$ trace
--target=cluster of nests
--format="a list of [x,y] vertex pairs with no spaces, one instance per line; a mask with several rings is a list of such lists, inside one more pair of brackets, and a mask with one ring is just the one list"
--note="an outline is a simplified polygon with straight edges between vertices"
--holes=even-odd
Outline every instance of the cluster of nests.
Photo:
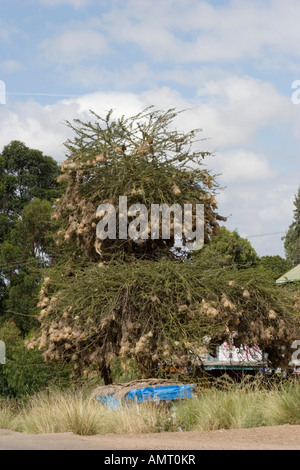
[[[146,326],[133,314],[121,319],[116,318],[119,312],[112,312],[92,317],[84,312],[76,312],[72,306],[60,303],[60,292],[52,293],[50,277],[44,279],[39,302],[40,314],[39,319],[41,326],[39,337],[28,340],[25,345],[30,349],[37,348],[43,351],[44,359],[50,362],[63,360],[72,361],[74,365],[74,369],[87,370],[91,364],[100,364],[105,363],[108,367],[116,357],[123,358],[134,357],[138,363],[150,368],[155,364],[161,363],[182,366],[189,364],[197,364],[209,351],[211,338],[205,337],[191,337],[189,341],[174,337],[169,339],[160,335],[160,323]],[[224,292],[218,300],[204,299],[199,303],[192,306],[186,304],[178,305],[178,313],[186,315],[191,324],[198,324],[201,318],[207,318],[212,324],[221,325],[215,338],[219,343],[223,340],[227,340],[234,331],[238,331],[240,322],[247,321],[247,329],[243,328],[240,340],[245,344],[267,344],[275,340],[282,340],[289,334],[285,323],[274,310],[269,310],[266,318],[249,318],[241,306],[229,299]],[[248,289],[242,289],[242,297],[247,301],[252,297]],[[160,302],[158,298],[152,295],[150,299],[153,304]],[[117,327],[118,331],[114,338],[111,332]],[[234,281],[229,281],[229,287],[235,287]]]
[[97,225],[96,209],[91,202],[85,202],[80,193],[81,184],[84,171],[79,169],[82,165],[86,169],[89,163],[92,167],[94,163],[86,162],[83,164],[76,163],[69,159],[62,167],[64,172],[58,177],[58,181],[67,181],[68,185],[64,195],[56,201],[56,208],[52,218],[55,220],[60,218],[66,222],[66,228],[59,230],[55,236],[56,245],[61,245],[65,242],[69,242],[75,239],[77,240],[78,247],[88,254],[91,252],[91,246],[94,246],[96,241],[96,223]]
[[[61,307],[59,303],[60,291],[51,296],[51,278],[45,278],[40,294],[40,300],[38,304],[40,311],[39,319],[41,327],[39,336],[26,341],[27,349],[37,348],[42,351],[45,360],[50,362],[64,360],[75,362],[75,368],[87,368],[94,363],[104,363],[108,366],[115,357],[124,357],[133,356],[142,361],[148,356],[151,362],[156,362],[160,359],[166,359],[172,356],[171,351],[175,347],[165,341],[161,349],[161,356],[157,352],[157,347],[154,330],[143,331],[143,326],[141,322],[128,318],[120,322],[118,339],[110,337],[110,332],[116,320],[114,312],[101,316],[95,317],[89,316],[82,318],[79,314],[74,314],[72,306]],[[187,358],[183,354],[181,358],[172,357],[173,362],[176,359],[179,364],[184,364]],[[188,343],[186,347],[196,349],[196,344]],[[205,351],[198,349],[197,354]]]
[[[95,252],[101,255],[101,240],[97,239],[96,234],[96,228],[98,220],[96,216],[96,209],[92,203],[86,203],[78,197],[76,192],[76,190],[72,196],[72,201],[67,203],[64,210],[68,211],[68,227],[64,230],[62,229],[57,232],[55,236],[56,245],[60,245],[65,242],[67,243],[76,239],[78,248],[80,249],[89,256],[91,253]],[[58,210],[54,215],[54,217],[60,215]]]
[[32,349],[37,348],[44,351],[43,356],[46,361],[58,361],[64,358],[64,352],[72,352],[71,359],[75,361],[79,358],[75,351],[79,348],[83,347],[86,339],[86,330],[78,323],[79,318],[72,318],[71,315],[72,306],[65,308],[58,318],[57,313],[58,301],[60,293],[59,292],[55,295],[48,297],[47,287],[51,284],[50,278],[46,278],[40,292],[40,300],[38,304],[40,311],[38,319],[41,325],[40,333],[38,337],[34,337],[26,341],[25,344],[28,349]]
[[[161,319],[146,327],[132,308],[125,318],[117,312],[93,314],[78,310],[62,300],[60,292],[53,292],[50,278],[46,278],[40,292],[40,300],[39,304],[41,329],[39,337],[27,341],[27,348],[40,348],[46,361],[57,361],[62,360],[73,361],[75,369],[86,370],[93,363],[105,364],[108,368],[114,358],[134,357],[137,362],[150,370],[153,365],[161,362],[183,366],[198,360],[209,351],[210,344],[205,338],[195,341],[195,332],[189,341],[178,339],[179,333],[169,340],[162,336],[162,322],[169,319]],[[217,326],[215,339],[220,343],[228,338],[234,332],[238,332],[238,341],[249,345],[284,341],[290,335],[286,323],[276,311],[269,310],[260,303],[259,312],[252,306],[253,315],[247,307],[243,310],[240,301],[235,303],[230,299],[231,295],[223,293],[216,299],[204,298],[196,305],[177,305],[178,312],[184,314],[190,323],[196,326],[201,318],[205,318],[208,323]],[[78,246],[92,260],[102,258],[102,243],[96,236],[96,228],[98,220],[94,203],[84,199],[80,191],[85,172],[107,162],[107,155],[101,154],[82,163],[69,159],[63,165],[61,179],[68,182],[66,192],[57,203],[54,218],[61,218],[66,221],[65,228],[56,233],[56,243],[60,244],[76,241]],[[208,209],[206,213],[206,236],[219,231],[218,220],[223,219],[213,211],[218,207],[214,195],[204,194],[203,199]],[[247,289],[243,289],[236,298],[251,302],[251,292]],[[181,190],[173,178],[170,182],[174,196],[180,196]],[[140,188],[127,189],[127,195],[134,197],[139,195]],[[235,281],[229,281],[229,287],[234,289]],[[154,304],[159,301],[155,295],[151,300]],[[117,203],[113,200],[105,200],[100,202]],[[151,232],[151,224],[147,228]],[[103,263],[97,264],[103,268]],[[210,179],[207,184],[212,184]],[[171,229],[176,229],[175,224]]]
[[[103,243],[96,235],[96,228],[99,218],[96,214],[98,205],[107,203],[112,204],[117,208],[118,202],[118,197],[102,200],[100,193],[98,203],[92,203],[90,199],[86,201],[80,192],[82,184],[86,175],[94,174],[97,168],[106,162],[108,158],[106,153],[102,153],[86,161],[80,161],[80,158],[69,158],[61,165],[62,172],[58,179],[62,183],[64,181],[68,183],[65,193],[62,198],[57,200],[56,209],[52,219],[61,219],[66,222],[65,227],[59,230],[55,236],[57,245],[61,245],[66,242],[76,241],[79,248],[87,255],[95,259],[96,255],[102,256]],[[225,221],[226,219],[215,212],[217,209],[217,202],[214,195],[205,192],[201,197],[201,201],[205,207],[205,224],[204,228],[205,242],[209,242],[209,238],[211,234],[217,235],[220,231],[219,220]],[[129,188],[124,188],[124,195],[128,196],[136,204],[137,198],[140,194],[142,202],[145,195],[142,188],[135,187]],[[174,196],[181,196],[182,190],[179,186],[179,181],[175,181],[179,175],[175,172],[169,183]],[[172,240],[176,234],[180,233],[184,235],[184,226],[181,222],[179,227],[173,217],[170,227],[170,236]],[[147,235],[143,234],[136,240],[139,245],[143,245],[151,235],[151,221],[148,219],[146,229]],[[212,189],[214,185],[214,178],[205,170],[203,170],[202,181],[208,188]],[[195,212],[192,213],[192,230],[196,230],[197,218]],[[190,172],[192,178],[194,172]]]

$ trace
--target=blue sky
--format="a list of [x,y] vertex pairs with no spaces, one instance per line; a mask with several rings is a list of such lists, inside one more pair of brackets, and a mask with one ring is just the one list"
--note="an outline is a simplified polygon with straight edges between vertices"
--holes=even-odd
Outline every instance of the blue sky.
[[0,105],[0,150],[12,140],[22,140],[27,145],[39,149],[61,161],[65,158],[64,143],[70,132],[63,122],[76,118],[87,119],[89,109],[102,113],[111,108],[117,113],[130,115],[152,104],[160,108],[188,109],[178,119],[176,126],[186,130],[201,127],[207,140],[202,147],[216,153],[207,162],[208,167],[220,174],[219,183],[226,188],[218,195],[220,214],[230,215],[226,226],[249,238],[259,255],[284,255],[282,238],[293,218],[293,201],[300,183],[300,104],[292,103],[292,83],[300,78],[300,0],[234,0],[230,1],[168,0],[0,0],[0,78],[6,85],[6,104]]

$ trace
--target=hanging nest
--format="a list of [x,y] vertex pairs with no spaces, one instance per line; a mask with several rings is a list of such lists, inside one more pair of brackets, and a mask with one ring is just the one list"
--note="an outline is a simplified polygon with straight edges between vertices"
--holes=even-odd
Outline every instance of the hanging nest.
[[[128,119],[112,120],[111,113],[104,119],[92,113],[96,119],[95,124],[76,121],[76,126],[68,123],[77,135],[74,141],[65,144],[71,154],[62,165],[59,179],[65,186],[65,193],[57,203],[53,218],[61,222],[61,228],[55,235],[57,246],[78,248],[91,260],[100,260],[122,259],[131,255],[151,259],[166,255],[171,256],[170,248],[175,244],[176,226],[171,213],[171,230],[169,239],[162,239],[160,226],[160,236],[158,240],[151,239],[151,223],[150,216],[144,228],[147,235],[136,240],[98,240],[96,234],[96,227],[100,218],[96,216],[97,208],[102,204],[111,204],[116,208],[117,224],[117,233],[119,233],[119,196],[127,196],[128,209],[132,204],[143,204],[151,214],[151,204],[168,205],[178,204],[183,208],[185,203],[193,205],[192,230],[196,230],[196,204],[203,204],[205,208],[204,233],[204,242],[208,243],[211,235],[219,233],[219,221],[227,219],[217,213],[216,191],[220,188],[216,179],[204,166],[203,158],[210,154],[201,150],[198,142],[204,141],[196,136],[201,130],[194,130],[185,134],[168,129],[178,113],[172,110],[163,113],[147,109],[138,115]],[[185,238],[183,223],[179,223],[183,244],[189,241]],[[199,150],[190,151],[193,146]]]
[[[136,116],[113,120],[110,112],[104,119],[92,113],[95,122],[69,124],[76,134],[74,140],[66,143],[70,155],[63,164],[60,179],[66,191],[57,202],[54,217],[60,227],[55,236],[59,257],[47,275],[40,292],[40,333],[26,343],[29,348],[37,347],[41,350],[46,361],[64,361],[74,363],[74,374],[82,374],[94,367],[98,368],[106,383],[110,382],[110,367],[115,358],[133,359],[137,364],[141,378],[157,377],[164,368],[199,368],[208,353],[214,355],[216,346],[226,341],[238,347],[242,345],[257,345],[267,353],[273,365],[282,364],[289,356],[282,353],[299,335],[299,316],[289,298],[277,290],[263,271],[247,269],[240,271],[231,266],[216,269],[209,263],[204,265],[183,248],[179,253],[174,248],[177,220],[170,219],[170,237],[128,239],[102,240],[96,237],[97,208],[101,203],[115,206],[117,217],[119,196],[126,196],[128,204],[144,204],[149,211],[152,204],[166,205],[203,204],[205,209],[204,230],[204,242],[208,244],[212,236],[220,232],[219,221],[227,219],[217,213],[216,193],[219,187],[215,177],[204,167],[203,160],[209,153],[202,150],[202,140],[197,137],[199,129],[186,133],[170,130],[170,126],[178,113],[171,109],[164,113],[147,109]],[[194,230],[196,226],[195,213],[191,213]],[[152,225],[148,222],[146,229],[150,234]],[[183,247],[189,241],[182,235]]]
[[282,348],[290,348],[293,341],[299,337],[299,313],[289,297],[278,291],[266,277],[266,273],[262,269],[235,270],[231,267],[206,270],[198,263],[162,260],[157,262],[151,261],[138,261],[129,265],[125,263],[111,264],[101,268],[93,263],[81,270],[73,269],[73,275],[66,277],[61,269],[53,268],[49,274],[52,282],[43,285],[41,292],[41,313],[39,319],[41,326],[39,337],[31,339],[27,346],[42,349],[46,361],[65,361],[74,363],[74,372],[79,373],[97,365],[100,371],[109,369],[114,358],[133,359],[137,364],[141,378],[158,377],[161,370],[172,366],[176,369],[200,367],[207,354],[215,355],[215,348],[225,341],[237,347],[244,345],[252,346],[257,345],[269,355],[270,365],[277,366],[286,364],[289,356],[283,357]]

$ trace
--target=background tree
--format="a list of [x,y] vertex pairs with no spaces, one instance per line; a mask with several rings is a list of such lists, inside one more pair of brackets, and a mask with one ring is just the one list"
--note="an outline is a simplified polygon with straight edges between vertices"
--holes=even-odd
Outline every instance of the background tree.
[[70,373],[69,369],[62,364],[45,364],[40,350],[31,351],[24,347],[24,339],[31,335],[39,326],[37,319],[38,310],[37,305],[43,270],[53,259],[57,248],[53,240],[55,224],[51,217],[53,212],[54,200],[60,193],[59,185],[56,180],[60,170],[56,161],[37,150],[30,149],[20,142],[14,141],[3,149],[0,159],[0,337],[6,344],[6,365],[0,369],[0,395],[15,397],[34,392],[53,383],[67,383]]
[[4,397],[23,398],[42,389],[50,386],[69,385],[70,368],[55,364],[49,364],[45,363],[39,350],[29,350],[24,347],[24,341],[22,333],[13,320],[10,319],[0,324],[0,338],[6,343],[6,365],[0,367],[0,396]]
[[59,165],[51,157],[45,156],[41,151],[30,149],[21,142],[15,141],[5,146],[0,157],[0,291],[0,298],[1,318],[2,322],[12,317],[24,335],[36,324],[37,298],[41,276],[41,269],[49,260],[49,255],[54,249],[51,215],[53,211],[53,199],[59,196],[58,184],[56,180],[59,173]]
[[284,245],[286,254],[286,258],[291,261],[295,265],[300,264],[300,187],[296,196],[295,195],[294,207],[295,205],[294,215],[294,219],[288,230],[288,231],[284,239]]
[[10,144],[4,147],[1,156],[1,190],[1,213],[10,214],[19,214],[25,205],[33,198],[37,198],[50,200],[58,196],[57,185],[56,179],[59,173],[59,167],[56,161],[50,157],[44,155],[41,151],[29,148],[23,143],[19,141],[12,141]]
[[[217,213],[216,193],[219,188],[215,178],[204,166],[203,159],[210,153],[202,151],[199,131],[181,132],[172,130],[177,113],[173,110],[162,112],[150,108],[131,118],[113,119],[111,111],[104,119],[92,113],[93,121],[69,123],[75,134],[74,139],[66,144],[70,155],[62,166],[62,174],[58,179],[65,184],[65,191],[57,205],[54,216],[60,226],[55,237],[61,253],[55,265],[47,271],[40,293],[40,334],[26,343],[28,348],[40,347],[47,362],[61,360],[73,363],[75,372],[79,374],[94,367],[99,369],[106,383],[112,381],[110,367],[115,358],[136,361],[141,376],[145,377],[158,375],[165,366],[192,367],[201,365],[201,357],[226,340],[237,344],[258,344],[267,351],[273,363],[282,361],[282,346],[290,344],[292,338],[299,333],[295,309],[284,295],[279,295],[262,269],[238,269],[238,264],[244,259],[256,260],[256,253],[236,234],[231,235],[224,231],[222,236],[230,238],[233,250],[228,254],[233,263],[210,267],[197,256],[187,256],[186,249],[174,250],[175,235],[174,226],[169,239],[102,240],[96,239],[97,207],[102,203],[109,202],[117,208],[119,196],[127,195],[129,205],[142,202],[149,210],[151,204],[202,203],[205,207],[204,231],[206,244],[220,233],[219,221],[225,219]],[[222,237],[214,242],[223,246]],[[245,247],[245,251],[236,249],[237,245]]]
[[37,319],[37,308],[38,296],[42,274],[42,270],[48,263],[54,252],[53,234],[51,217],[53,210],[51,202],[46,200],[43,201],[37,198],[31,201],[25,206],[10,232],[5,236],[5,240],[0,247],[0,263],[2,272],[2,276],[5,281],[6,289],[3,301],[4,305],[4,310],[2,313],[2,320],[13,319],[16,325],[24,334],[29,332],[31,328],[38,326]]
[[293,266],[292,262],[281,257],[277,255],[275,256],[264,256],[260,258],[260,265],[261,265],[270,271],[273,279],[275,281],[284,274],[293,268]]
[[259,257],[249,241],[243,238],[239,235],[237,229],[231,232],[223,226],[220,229],[220,233],[211,237],[210,243],[206,245],[202,250],[195,252],[195,256],[201,259],[201,263],[206,259],[209,264],[213,263],[214,266],[235,266],[240,269],[257,266],[259,261]]

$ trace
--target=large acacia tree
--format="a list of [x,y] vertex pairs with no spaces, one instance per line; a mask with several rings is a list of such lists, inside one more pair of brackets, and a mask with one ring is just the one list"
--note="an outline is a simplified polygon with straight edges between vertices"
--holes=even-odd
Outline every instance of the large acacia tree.
[[[74,132],[74,139],[67,142],[68,156],[62,167],[62,173],[59,179],[64,186],[63,196],[57,201],[54,217],[60,226],[55,237],[60,256],[45,278],[40,293],[40,334],[26,343],[29,348],[39,347],[43,352],[46,361],[73,361],[75,372],[79,374],[93,366],[98,367],[106,383],[111,382],[110,367],[114,358],[135,359],[142,377],[156,376],[165,365],[180,368],[201,365],[201,357],[225,340],[251,344],[258,343],[267,348],[274,361],[281,358],[281,346],[290,341],[295,329],[295,312],[287,309],[284,301],[265,280],[265,275],[238,269],[236,265],[224,267],[205,257],[205,261],[184,248],[187,239],[182,239],[183,248],[174,249],[175,237],[174,224],[169,239],[130,239],[100,240],[96,235],[97,207],[104,202],[118,207],[119,196],[127,196],[129,205],[142,202],[149,210],[151,204],[203,204],[205,209],[204,242],[208,244],[211,238],[220,232],[219,222],[226,219],[218,214],[216,196],[219,187],[215,177],[204,165],[205,157],[210,154],[203,149],[204,143],[199,130],[181,132],[174,129],[177,113],[173,108],[165,112],[149,108],[139,114],[129,118],[113,118],[112,111],[104,118],[91,112],[91,121],[68,123]],[[197,219],[193,213],[194,226]]]

